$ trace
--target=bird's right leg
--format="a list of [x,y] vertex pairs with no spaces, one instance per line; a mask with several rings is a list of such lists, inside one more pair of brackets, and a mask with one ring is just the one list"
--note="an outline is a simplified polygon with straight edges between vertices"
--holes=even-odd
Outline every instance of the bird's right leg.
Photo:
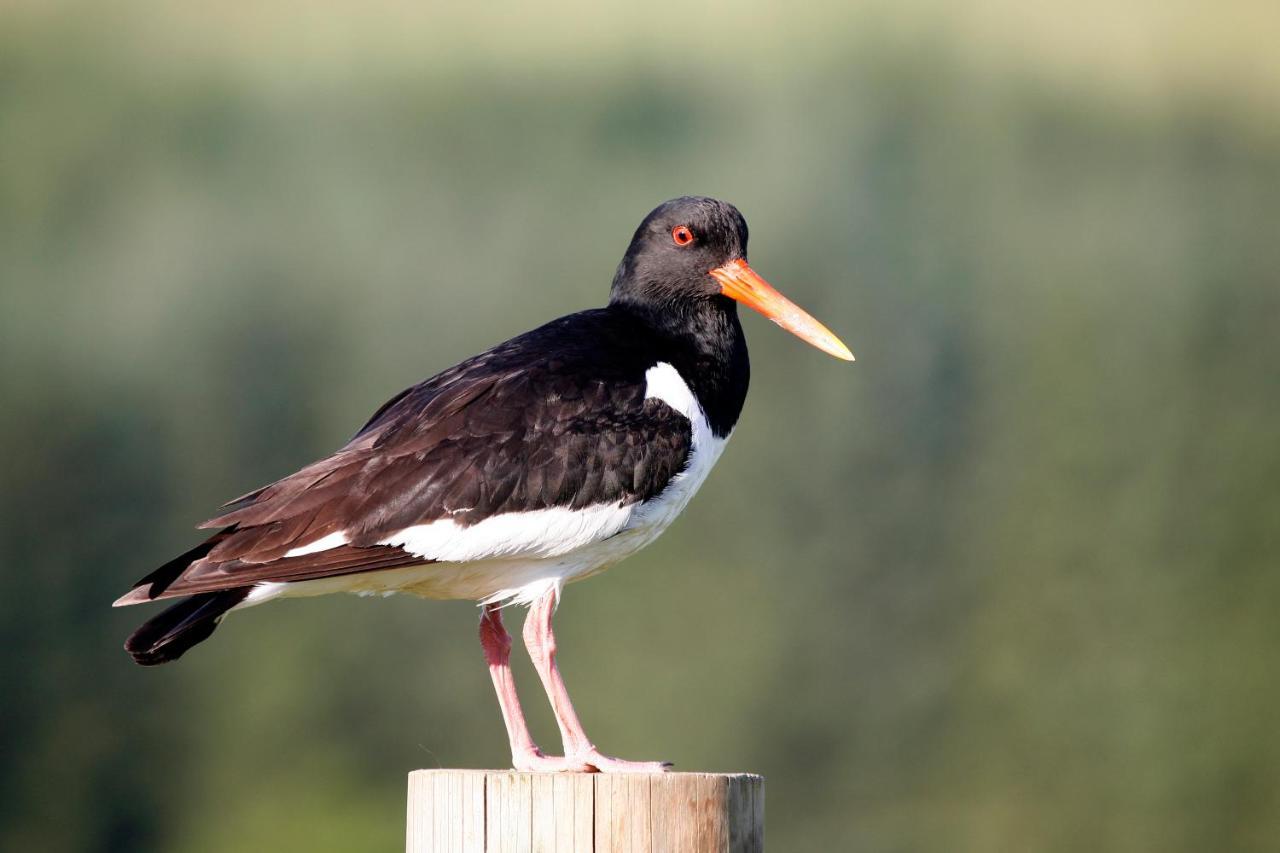
[[530,733],[520,705],[509,663],[511,640],[503,625],[500,606],[484,604],[480,618],[479,635],[509,738],[513,769],[524,771],[585,771],[589,769],[585,763],[569,760],[563,757],[547,756],[537,746]]

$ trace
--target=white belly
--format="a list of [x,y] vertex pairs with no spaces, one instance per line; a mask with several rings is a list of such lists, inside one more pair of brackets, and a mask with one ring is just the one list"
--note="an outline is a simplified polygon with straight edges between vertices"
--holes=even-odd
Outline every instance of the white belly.
[[[484,603],[527,604],[552,588],[599,573],[654,541],[685,508],[718,459],[729,436],[716,438],[691,391],[672,366],[662,362],[647,370],[646,398],[658,398],[689,419],[692,433],[690,454],[685,468],[656,498],[629,506],[599,505],[576,511],[558,508],[495,516],[463,528],[448,518],[402,530],[380,543],[399,546],[434,563],[292,583],[268,583],[257,585],[241,607],[283,596],[308,596],[339,592],[388,595],[401,592],[437,599],[470,599]],[[308,553],[345,543],[345,537],[337,534],[290,553]]]

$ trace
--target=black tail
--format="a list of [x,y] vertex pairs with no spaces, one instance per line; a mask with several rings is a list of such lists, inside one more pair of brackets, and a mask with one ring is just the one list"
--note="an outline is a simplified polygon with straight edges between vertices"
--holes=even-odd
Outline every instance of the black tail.
[[211,635],[226,612],[244,600],[252,587],[247,586],[214,592],[197,594],[181,600],[142,625],[126,640],[124,648],[139,665],[152,666],[176,660],[189,649]]

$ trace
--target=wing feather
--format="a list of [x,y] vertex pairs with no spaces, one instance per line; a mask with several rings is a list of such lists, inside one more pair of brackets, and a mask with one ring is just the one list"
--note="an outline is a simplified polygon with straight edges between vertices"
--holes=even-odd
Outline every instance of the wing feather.
[[[201,527],[219,529],[207,543],[188,553],[185,568],[173,562],[147,578],[145,598],[170,597],[266,581],[296,581],[431,562],[431,558],[381,544],[403,529],[447,518],[464,528],[494,516],[560,507],[579,509],[599,505],[625,506],[655,497],[685,466],[692,446],[689,419],[660,401],[646,398],[645,371],[652,366],[652,352],[633,344],[596,311],[563,319],[488,351],[394,397],[341,449],[289,476],[239,497]],[[285,555],[340,531],[346,540],[340,547],[291,557]]]

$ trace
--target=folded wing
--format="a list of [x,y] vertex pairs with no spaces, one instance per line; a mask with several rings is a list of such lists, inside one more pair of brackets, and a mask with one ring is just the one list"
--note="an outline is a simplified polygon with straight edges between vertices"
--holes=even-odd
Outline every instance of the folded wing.
[[[548,553],[569,524],[580,541],[612,534],[620,516],[600,512],[625,509],[657,495],[686,466],[692,436],[687,418],[657,399],[646,399],[643,360],[611,357],[598,367],[574,356],[574,346],[562,341],[555,348],[523,340],[555,329],[552,324],[463,363],[395,397],[343,448],[292,475],[228,503],[224,512],[201,526],[218,529],[207,541],[142,579],[118,604],[228,589],[265,581],[299,581],[455,559]],[[530,358],[528,350],[557,352],[556,360]]]

